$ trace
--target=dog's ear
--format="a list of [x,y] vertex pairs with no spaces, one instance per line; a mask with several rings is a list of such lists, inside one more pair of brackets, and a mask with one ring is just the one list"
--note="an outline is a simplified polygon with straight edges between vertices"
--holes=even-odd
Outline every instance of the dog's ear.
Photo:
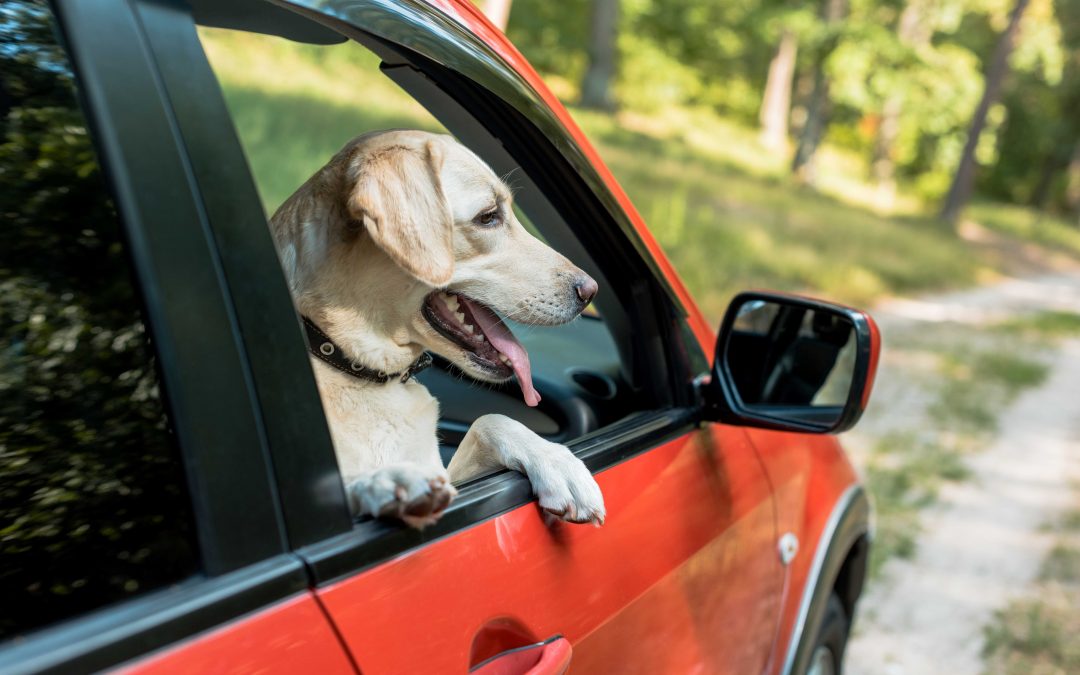
[[453,240],[453,217],[441,186],[440,175],[443,158],[440,149],[431,141],[420,147],[393,146],[375,150],[360,158],[358,170],[348,203],[351,217],[361,222],[376,244],[401,267],[416,278],[433,287],[445,286],[452,277],[454,263]]

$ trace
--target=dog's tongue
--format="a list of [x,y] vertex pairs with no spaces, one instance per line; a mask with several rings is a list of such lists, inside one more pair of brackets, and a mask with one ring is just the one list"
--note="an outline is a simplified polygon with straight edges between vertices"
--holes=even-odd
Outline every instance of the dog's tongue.
[[465,303],[480,329],[495,348],[509,359],[527,405],[534,407],[540,402],[541,398],[532,383],[530,362],[527,352],[501,319],[486,307],[460,296],[460,300]]

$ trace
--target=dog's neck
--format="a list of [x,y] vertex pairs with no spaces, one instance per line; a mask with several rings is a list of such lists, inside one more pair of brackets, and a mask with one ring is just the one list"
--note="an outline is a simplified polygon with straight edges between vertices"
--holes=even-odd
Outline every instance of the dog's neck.
[[376,370],[366,366],[347,356],[339,345],[338,345],[308,317],[302,317],[309,352],[311,356],[339,371],[357,379],[378,384],[386,384],[395,380],[405,383],[417,374],[431,365],[432,359],[430,354],[424,353],[402,372],[389,372]]
[[[348,260],[327,260],[327,270],[342,266],[352,271],[348,274],[324,274],[296,296],[298,310],[330,337],[349,359],[375,371],[391,373],[406,371],[425,351],[414,326],[419,319],[419,307],[430,290],[404,273],[378,251],[354,249]],[[354,244],[361,249],[375,246],[364,241]]]
[[306,308],[301,306],[301,312],[333,340],[349,360],[363,365],[372,370],[390,373],[406,371],[424,352],[424,347],[415,341],[407,324],[398,317],[390,316],[374,307],[329,305],[318,307],[309,302]]

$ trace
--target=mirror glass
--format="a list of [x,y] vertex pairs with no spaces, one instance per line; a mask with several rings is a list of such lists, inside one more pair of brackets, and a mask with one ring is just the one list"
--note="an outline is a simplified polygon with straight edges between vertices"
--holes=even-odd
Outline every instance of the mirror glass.
[[792,408],[804,407],[813,421],[826,423],[839,418],[850,392],[855,364],[856,342],[854,326],[849,316],[828,310],[761,299],[747,299],[736,310],[736,316],[727,340],[724,356],[735,389],[744,405],[753,406]]

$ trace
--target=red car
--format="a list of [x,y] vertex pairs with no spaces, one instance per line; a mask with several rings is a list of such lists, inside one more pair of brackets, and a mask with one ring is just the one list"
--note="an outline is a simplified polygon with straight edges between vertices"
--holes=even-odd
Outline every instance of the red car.
[[[0,213],[0,598],[0,672],[75,671],[485,673],[837,672],[866,567],[870,536],[868,499],[833,435],[857,422],[871,389],[879,346],[877,328],[863,312],[765,291],[737,296],[717,334],[712,331],[628,199],[570,117],[517,50],[466,0],[189,0],[14,0],[0,8]],[[441,440],[447,458],[477,415],[498,411],[571,448],[595,473],[608,509],[601,529],[545,521],[523,476],[509,471],[469,481],[439,523],[420,532],[377,519],[351,519],[300,328],[236,128],[195,26],[259,33],[328,50],[371,50],[383,72],[502,175],[513,169],[517,205],[543,238],[601,283],[595,314],[561,328],[524,333],[543,404],[530,410],[510,387],[477,387],[441,363],[420,377],[442,403]]]

